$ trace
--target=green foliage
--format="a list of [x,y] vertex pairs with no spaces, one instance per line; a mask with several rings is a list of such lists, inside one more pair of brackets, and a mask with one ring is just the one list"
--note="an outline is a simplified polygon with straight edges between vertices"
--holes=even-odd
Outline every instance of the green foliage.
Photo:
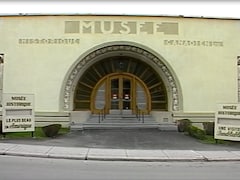
[[202,140],[206,139],[206,132],[205,131],[194,126],[190,126],[188,129],[188,131],[189,135],[198,139]]
[[[31,133],[33,132],[9,132],[5,134],[5,137],[8,138],[14,138],[12,139],[20,138],[18,139],[23,138],[30,138],[32,137]],[[38,139],[45,137],[44,132],[43,134],[42,129],[37,127],[36,129],[35,127],[34,136],[36,138],[40,138]]]
[[191,125],[191,121],[188,119],[181,119],[183,120],[178,120],[177,122],[178,132],[188,132],[188,130]]
[[206,135],[204,140],[202,142],[209,144],[225,144],[229,143],[223,140],[218,140],[214,139],[214,136],[208,135]]
[[[30,138],[32,137],[31,132],[8,132],[10,133],[6,133],[5,136],[6,138],[15,139],[21,139]],[[43,133],[42,127],[36,127],[34,132],[34,136],[36,139],[40,139],[45,138],[47,137],[44,132]],[[63,135],[68,133],[69,132],[69,128],[61,128],[58,133],[58,135]],[[1,134],[0,136],[1,138]]]
[[186,119],[182,119],[177,122],[178,124],[178,131],[181,132],[187,132],[190,136],[200,140],[204,143],[213,144],[226,144],[226,141],[222,140],[218,140],[214,139],[214,122],[203,122],[204,130],[201,129],[195,126],[192,126],[192,124],[190,120]]
[[61,124],[52,124],[50,125],[49,125],[42,127],[42,129],[44,133],[47,137],[53,137],[57,136],[59,131],[61,127]]
[[[195,126],[192,126],[192,122],[188,119],[177,120],[178,130],[180,132],[186,132],[191,136],[198,139],[202,140],[203,142],[210,143],[216,143],[216,140],[214,138],[214,122],[203,122],[204,130],[201,129]],[[217,143],[223,143],[218,141]]]

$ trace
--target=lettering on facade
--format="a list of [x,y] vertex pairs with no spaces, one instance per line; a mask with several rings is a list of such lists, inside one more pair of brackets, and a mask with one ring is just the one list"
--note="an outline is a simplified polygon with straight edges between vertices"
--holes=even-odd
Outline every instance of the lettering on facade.
[[150,22],[128,21],[65,21],[65,33],[70,33],[91,34],[151,34],[162,33],[168,35],[177,35],[179,30],[178,23],[174,22],[162,22],[158,23],[154,22]]
[[28,44],[45,45],[71,45],[80,44],[80,39],[76,38],[21,38],[19,39],[18,40],[18,44],[22,44],[23,45]]
[[184,40],[186,39],[178,40],[177,39],[173,40],[174,39],[169,40],[165,39],[164,41],[164,45],[169,46],[183,46],[188,47],[186,46],[199,47],[222,47],[224,46],[223,41],[219,41],[203,40]]

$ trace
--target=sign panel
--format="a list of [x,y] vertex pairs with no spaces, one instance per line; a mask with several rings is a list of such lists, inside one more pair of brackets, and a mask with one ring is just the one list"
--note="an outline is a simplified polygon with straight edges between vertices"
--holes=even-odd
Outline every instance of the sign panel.
[[215,139],[231,140],[236,141],[240,141],[240,104],[219,104],[217,108],[217,111],[215,117]]
[[19,132],[34,131],[35,129],[34,108],[34,95],[32,94],[3,94],[3,112],[2,131],[5,132]]

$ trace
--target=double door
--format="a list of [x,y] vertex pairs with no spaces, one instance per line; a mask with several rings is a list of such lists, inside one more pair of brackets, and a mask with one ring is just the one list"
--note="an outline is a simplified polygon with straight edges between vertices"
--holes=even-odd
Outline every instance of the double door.
[[110,78],[110,110],[114,112],[121,112],[119,113],[126,112],[131,112],[133,108],[133,98],[134,100],[133,93],[133,79],[130,77],[122,75],[117,75],[119,76],[114,76]]
[[93,96],[92,94],[93,99],[91,108],[93,113],[99,113],[104,107],[105,113],[110,114],[134,114],[137,112],[137,108],[143,110],[147,114],[150,110],[150,95],[146,87],[142,81],[135,76],[125,73],[119,74],[115,73],[106,76],[97,84]]

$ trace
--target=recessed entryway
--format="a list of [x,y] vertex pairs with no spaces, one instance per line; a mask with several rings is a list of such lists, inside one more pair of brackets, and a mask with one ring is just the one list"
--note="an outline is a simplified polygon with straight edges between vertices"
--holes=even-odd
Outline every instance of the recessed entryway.
[[130,112],[135,113],[137,108],[141,108],[147,115],[151,110],[168,111],[168,98],[166,88],[161,78],[153,68],[144,62],[133,57],[121,56],[113,56],[115,57],[106,58],[94,64],[88,68],[79,80],[76,88],[74,102],[74,109],[77,110],[90,109],[92,113],[97,113],[99,109],[105,109],[106,113],[115,112]]

